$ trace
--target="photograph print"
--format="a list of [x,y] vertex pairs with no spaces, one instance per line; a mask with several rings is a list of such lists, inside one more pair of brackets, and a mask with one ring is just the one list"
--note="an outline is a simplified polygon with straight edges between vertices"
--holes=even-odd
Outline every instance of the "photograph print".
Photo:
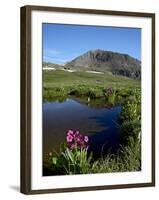
[[124,172],[132,172],[141,171],[141,142],[142,138],[141,129],[141,80],[142,76],[141,69],[141,28],[133,28],[106,26],[78,25],[43,23],[42,26],[42,87],[43,99],[42,112],[43,134],[43,152],[42,154],[43,176],[69,175],[82,174],[107,173]]

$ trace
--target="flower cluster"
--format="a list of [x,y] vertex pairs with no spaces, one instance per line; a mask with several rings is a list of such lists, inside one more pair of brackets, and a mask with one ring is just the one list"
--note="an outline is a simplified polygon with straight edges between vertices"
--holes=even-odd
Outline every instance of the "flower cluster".
[[109,96],[113,95],[114,91],[112,87],[107,88],[105,90],[105,94],[106,92],[107,96]]
[[79,133],[79,131],[70,129],[71,130],[68,130],[66,138],[67,142],[67,144],[68,148],[72,150],[75,149],[88,149],[88,143],[89,139],[88,136],[85,136]]

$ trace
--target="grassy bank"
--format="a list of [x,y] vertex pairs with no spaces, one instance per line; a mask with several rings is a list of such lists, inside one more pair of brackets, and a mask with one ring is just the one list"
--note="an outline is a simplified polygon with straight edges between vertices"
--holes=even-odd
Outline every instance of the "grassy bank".
[[115,154],[108,153],[107,155],[103,155],[101,158],[94,160],[92,154],[88,155],[86,150],[84,149],[82,150],[78,149],[74,151],[73,151],[68,148],[61,149],[60,155],[53,152],[48,156],[47,161],[44,166],[44,171],[45,175],[63,175],[80,174],[101,173],[117,172],[121,172],[140,171],[141,169],[141,146],[140,141],[135,141],[132,137],[130,141],[129,139],[129,145],[121,145],[117,153]]
[[114,95],[119,98],[119,99],[124,97],[131,96],[133,93],[134,87],[136,91],[137,90],[140,90],[140,81],[121,76],[115,76],[108,72],[103,74],[96,74],[84,72],[69,72],[61,70],[56,70],[54,71],[43,71],[43,96],[44,100],[53,100],[54,98],[61,97],[61,99],[69,95],[72,95],[78,97],[89,97],[90,99],[103,98],[107,97],[106,89],[111,87],[115,91]]

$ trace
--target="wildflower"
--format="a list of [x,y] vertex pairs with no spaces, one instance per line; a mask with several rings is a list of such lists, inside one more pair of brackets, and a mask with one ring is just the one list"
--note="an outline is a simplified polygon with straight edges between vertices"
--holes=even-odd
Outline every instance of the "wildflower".
[[74,134],[73,130],[68,130],[67,135],[67,136],[72,135]]
[[84,136],[84,140],[87,144],[88,140],[88,136]]
[[69,135],[67,135],[66,140],[67,138],[67,142],[72,142],[73,138],[73,136]]
[[74,133],[77,137],[79,135],[79,131],[75,130],[75,133]]
[[81,142],[81,138],[79,137],[77,137],[76,140],[79,145]]
[[88,145],[88,140],[89,142],[88,136],[83,136],[85,135],[80,134],[78,130],[74,130],[70,129],[71,130],[68,130],[66,138],[67,143],[67,147],[72,150],[75,149],[86,149],[87,151]]
[[108,87],[110,88],[107,88],[103,91],[109,96],[111,96],[114,92],[112,87]]

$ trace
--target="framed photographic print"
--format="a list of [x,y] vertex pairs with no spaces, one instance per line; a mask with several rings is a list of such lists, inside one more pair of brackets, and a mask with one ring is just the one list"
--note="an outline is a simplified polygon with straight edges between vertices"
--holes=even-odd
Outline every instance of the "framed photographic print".
[[81,191],[153,186],[155,185],[155,15],[151,13],[145,13],[65,8],[34,6],[23,6],[21,10],[21,193],[28,194]]

